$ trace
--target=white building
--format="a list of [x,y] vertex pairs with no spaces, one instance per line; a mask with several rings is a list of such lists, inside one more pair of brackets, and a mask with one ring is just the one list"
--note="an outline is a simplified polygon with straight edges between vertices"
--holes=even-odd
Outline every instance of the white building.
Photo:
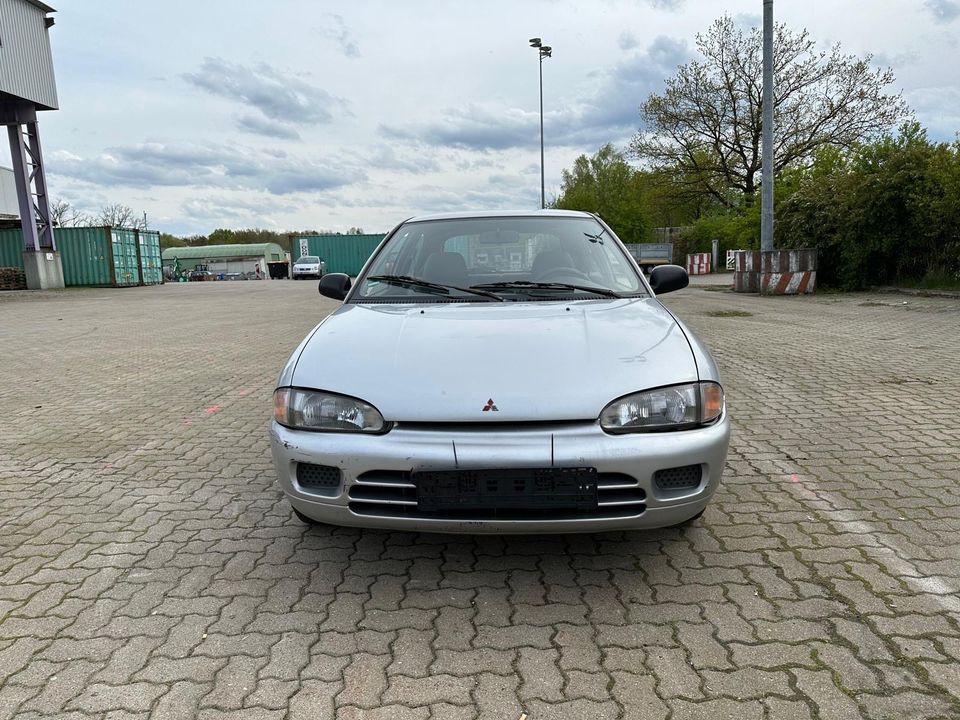
[[15,218],[19,217],[18,199],[13,170],[4,167],[0,167],[0,219]]

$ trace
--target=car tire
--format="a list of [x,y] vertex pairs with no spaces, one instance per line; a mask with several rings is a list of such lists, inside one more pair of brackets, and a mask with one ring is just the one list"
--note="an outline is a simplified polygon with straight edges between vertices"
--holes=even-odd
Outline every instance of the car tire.
[[670,528],[682,528],[691,525],[697,521],[704,513],[705,508],[691,517],[685,520],[680,522],[673,525],[667,526]]
[[295,516],[303,523],[311,526],[320,524],[319,522],[307,516],[297,509],[296,508],[292,508]]

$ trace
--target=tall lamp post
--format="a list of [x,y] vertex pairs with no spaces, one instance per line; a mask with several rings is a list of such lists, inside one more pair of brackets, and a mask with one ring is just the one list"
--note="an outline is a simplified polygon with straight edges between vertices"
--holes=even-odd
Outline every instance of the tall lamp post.
[[539,53],[539,82],[540,104],[540,139],[541,161],[541,209],[545,208],[545,188],[544,165],[544,134],[543,111],[543,87],[542,64],[544,59],[552,56],[552,47],[542,45],[542,38],[531,38],[529,41],[531,47],[538,49]]
[[773,49],[774,39],[774,23],[773,0],[763,0],[763,79],[762,102],[762,197],[761,220],[761,251],[768,252],[774,250],[774,97]]

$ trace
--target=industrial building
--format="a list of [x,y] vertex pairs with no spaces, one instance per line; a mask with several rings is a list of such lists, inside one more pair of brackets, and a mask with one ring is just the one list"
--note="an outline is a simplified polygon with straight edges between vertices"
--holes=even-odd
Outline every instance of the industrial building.
[[173,247],[165,249],[162,253],[163,268],[173,268],[178,260],[182,271],[191,271],[195,269],[206,270],[216,274],[259,274],[263,277],[269,277],[268,263],[287,260],[287,254],[280,245],[273,243],[255,243],[251,244],[231,244],[185,247]]
[[51,218],[38,122],[38,112],[56,110],[58,103],[49,33],[54,21],[50,15],[54,9],[38,0],[0,0],[0,16],[3,22],[0,44],[0,125],[6,126],[11,153],[11,161],[17,201],[17,213],[21,219],[23,236],[23,266],[28,288],[63,288],[64,282],[61,259],[57,250]]
[[7,221],[17,221],[19,224],[19,215],[17,191],[14,176],[12,169],[0,167],[0,223]]

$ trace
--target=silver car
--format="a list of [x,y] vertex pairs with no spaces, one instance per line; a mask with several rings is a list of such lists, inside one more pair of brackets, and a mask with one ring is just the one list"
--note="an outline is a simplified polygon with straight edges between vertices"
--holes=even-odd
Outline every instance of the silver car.
[[272,453],[281,487],[301,520],[342,525],[462,533],[549,533],[654,528],[682,524],[700,516],[721,479],[731,431],[718,370],[706,348],[654,295],[686,287],[687,272],[673,265],[654,267],[648,283],[611,229],[593,214],[565,211],[433,215],[406,220],[386,237],[355,280],[341,273],[323,276],[320,293],[344,302],[302,341],[280,373],[271,428]]
[[292,277],[294,280],[308,278],[321,278],[325,273],[325,262],[320,258],[316,256],[301,256],[294,264],[292,270]]

